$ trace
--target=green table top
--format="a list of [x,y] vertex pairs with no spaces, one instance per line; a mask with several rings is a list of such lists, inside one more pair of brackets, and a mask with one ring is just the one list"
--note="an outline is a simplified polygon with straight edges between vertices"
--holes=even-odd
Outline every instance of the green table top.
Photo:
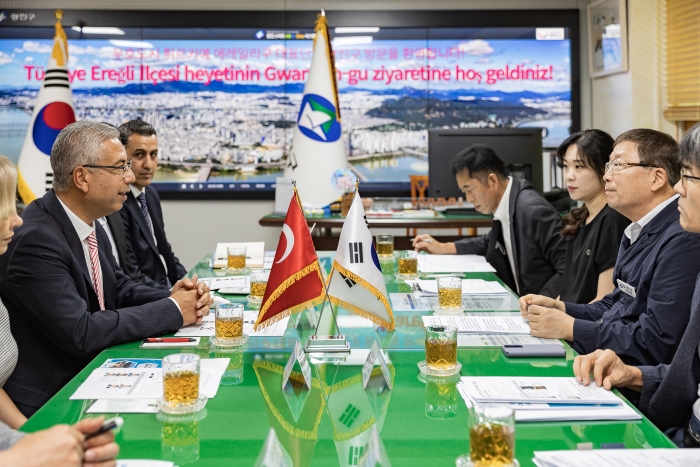
[[[312,363],[313,386],[311,391],[289,394],[281,391],[281,374],[295,340],[304,341],[311,332],[308,326],[290,327],[283,338],[251,338],[244,351],[209,351],[207,338],[202,338],[200,348],[183,352],[195,352],[203,358],[225,357],[232,359],[216,396],[209,401],[201,420],[160,420],[153,414],[122,414],[126,422],[117,437],[123,459],[165,459],[181,466],[261,466],[265,454],[281,453],[294,466],[356,465],[361,450],[375,426],[392,466],[453,466],[456,457],[469,451],[468,411],[454,383],[423,383],[418,377],[417,363],[425,358],[421,312],[396,313],[397,331],[388,334],[369,325],[353,328],[345,326],[342,316],[350,316],[341,310],[339,325],[353,347],[353,354],[343,363]],[[535,450],[575,449],[578,443],[591,442],[596,449],[603,443],[622,443],[628,448],[674,447],[669,439],[646,419],[629,422],[518,423],[516,427],[516,455],[521,465],[530,467]],[[88,401],[69,401],[70,397],[91,372],[109,358],[161,358],[178,350],[139,349],[136,342],[106,349],[27,422],[21,430],[31,432],[60,423],[73,423],[85,416]],[[568,348],[566,359],[507,359],[497,347],[469,347],[458,350],[462,376],[571,376],[574,352]],[[393,390],[384,392],[362,390],[361,371],[367,350],[375,340],[381,341],[387,354],[393,379]],[[212,276],[206,258],[189,273]],[[387,284],[390,293],[399,291],[402,284],[390,279]],[[329,268],[331,255],[320,254],[323,267]],[[493,280],[493,274],[469,275]]]

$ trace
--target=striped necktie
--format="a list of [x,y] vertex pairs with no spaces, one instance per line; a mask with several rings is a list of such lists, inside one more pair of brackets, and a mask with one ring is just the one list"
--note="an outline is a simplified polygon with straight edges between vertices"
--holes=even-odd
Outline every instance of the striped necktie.
[[151,220],[146,202],[145,191],[143,191],[136,197],[140,205],[142,214],[143,215],[150,230],[152,235],[154,236],[154,231]]
[[95,231],[92,231],[86,239],[88,245],[91,264],[91,276],[94,290],[98,298],[100,310],[105,310],[104,301],[104,296],[100,281],[100,273],[99,275],[100,267],[99,254]]

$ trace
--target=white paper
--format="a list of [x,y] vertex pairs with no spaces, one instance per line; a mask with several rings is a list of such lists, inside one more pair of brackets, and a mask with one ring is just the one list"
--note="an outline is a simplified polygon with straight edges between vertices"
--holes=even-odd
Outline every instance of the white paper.
[[98,399],[86,411],[86,413],[111,414],[114,413],[159,413],[159,407],[156,399]]
[[[462,279],[462,294],[477,295],[508,295],[510,294],[498,281],[487,281],[480,279]],[[437,280],[426,280],[418,279],[416,280],[404,280],[409,285],[413,287],[417,283],[424,295],[438,295],[438,289]]]
[[[280,320],[273,324],[258,331],[254,331],[254,325],[257,319],[258,311],[244,310],[244,323],[243,332],[250,337],[280,337],[284,336],[288,325],[289,317]],[[209,314],[203,318],[201,324],[194,324],[181,328],[175,335],[175,337],[191,337],[195,336],[206,337],[210,337],[215,335],[215,318],[213,314]]]
[[275,207],[274,214],[286,214],[289,208],[291,200],[293,196],[293,180],[290,178],[277,177],[275,184]]
[[[162,368],[140,368],[130,369],[96,368],[70,398],[71,400],[98,399],[155,399],[161,397],[163,392],[163,379]],[[230,358],[217,358],[215,359],[205,359],[200,361],[200,393],[210,398],[215,397],[222,377],[229,363]]]
[[448,272],[452,273],[463,272],[496,272],[494,268],[487,262],[484,256],[472,255],[430,255],[422,254],[418,256],[418,270],[424,273],[431,273]]
[[212,290],[219,290],[223,288],[230,289],[235,289],[236,291],[226,293],[250,294],[250,275],[245,276],[237,276],[221,277],[200,279],[199,281],[204,283]]
[[[393,311],[431,311],[438,307],[438,301],[437,296],[433,295],[427,296],[422,296],[411,293],[389,293]],[[511,297],[502,295],[477,297],[477,296],[462,295],[462,305],[464,309],[468,311],[485,310],[510,311],[518,310],[511,305]]]
[[492,317],[482,316],[461,315],[455,316],[422,316],[424,326],[434,325],[443,326],[452,326],[456,327],[459,333],[501,334],[530,335],[530,328],[520,314],[513,313],[514,317],[496,316]]
[[500,347],[504,345],[527,345],[562,344],[558,339],[547,339],[536,337],[529,335],[488,334],[458,334],[458,347]]
[[552,451],[536,451],[534,460],[542,467],[576,467],[584,465],[588,466],[607,467],[633,466],[638,467],[700,467],[700,449],[671,449],[663,448],[661,449],[621,449]]
[[175,467],[173,462],[157,460],[130,460],[120,459],[116,461],[116,467]]
[[479,403],[492,402],[527,402],[550,403],[601,404],[622,404],[623,402],[616,394],[603,388],[592,385],[585,386],[577,382],[574,377],[485,377],[461,377],[461,383],[467,394],[471,399]]
[[228,264],[228,247],[246,247],[246,267],[251,268],[261,268],[264,264],[264,242],[247,242],[243,243],[217,243],[216,250],[214,256],[213,268],[226,268]]

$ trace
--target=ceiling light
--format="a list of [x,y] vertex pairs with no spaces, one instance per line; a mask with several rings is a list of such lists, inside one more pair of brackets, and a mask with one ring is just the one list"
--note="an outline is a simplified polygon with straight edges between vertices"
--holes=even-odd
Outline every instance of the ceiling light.
[[375,33],[379,32],[380,28],[378,27],[336,27],[333,31],[337,34],[348,34],[369,33]]
[[84,34],[90,34],[113,35],[125,35],[124,31],[118,28],[114,27],[85,27],[73,26],[71,29],[75,31],[81,32]]

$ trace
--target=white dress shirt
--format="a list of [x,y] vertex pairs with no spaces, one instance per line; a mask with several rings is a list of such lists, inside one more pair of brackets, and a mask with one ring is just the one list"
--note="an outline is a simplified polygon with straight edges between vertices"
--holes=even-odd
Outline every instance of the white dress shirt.
[[[140,205],[138,197],[144,190],[140,189],[133,185],[130,185],[130,189],[138,204]],[[156,247],[158,246],[157,241],[153,228],[153,223],[152,219],[150,215],[150,209],[149,212],[149,223],[146,223],[149,225],[154,242]],[[168,269],[165,260],[163,256],[159,254],[159,256],[164,267],[166,275],[168,274]]]
[[653,209],[638,221],[632,223],[626,228],[624,232],[632,244],[636,241],[642,229],[657,215],[666,207],[681,195],[676,194]]
[[106,217],[102,217],[97,220],[105,231],[111,244],[112,250],[113,255],[118,265],[120,265],[120,260],[118,250],[112,233],[107,220]]
[[[92,226],[88,225],[75,214],[65,205],[61,199],[57,197],[61,205],[64,209],[76,232],[81,242],[82,247],[88,271],[92,273],[92,266],[87,239],[90,234],[95,231],[95,225],[93,221]],[[98,273],[100,288],[104,293],[102,269],[101,263]]]
[[499,204],[494,213],[494,219],[500,221],[502,226],[502,233],[508,258],[512,273],[515,280],[516,287],[519,291],[518,275],[514,263],[512,243],[510,227],[510,221],[509,202],[513,181],[512,177],[508,176],[508,184]]

